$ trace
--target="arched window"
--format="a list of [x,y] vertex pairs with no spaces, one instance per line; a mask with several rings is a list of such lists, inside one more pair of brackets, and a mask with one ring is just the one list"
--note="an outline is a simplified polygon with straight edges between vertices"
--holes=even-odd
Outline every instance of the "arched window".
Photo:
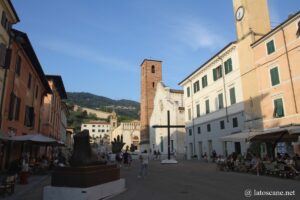
[[155,67],[156,66],[152,65],[151,70],[152,73],[155,73]]

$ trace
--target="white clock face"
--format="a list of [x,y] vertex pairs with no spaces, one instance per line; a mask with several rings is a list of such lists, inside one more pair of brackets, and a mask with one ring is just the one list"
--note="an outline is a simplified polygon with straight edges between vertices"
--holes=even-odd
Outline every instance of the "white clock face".
[[244,15],[244,8],[245,7],[241,6],[237,9],[236,14],[236,20],[240,21],[243,17]]

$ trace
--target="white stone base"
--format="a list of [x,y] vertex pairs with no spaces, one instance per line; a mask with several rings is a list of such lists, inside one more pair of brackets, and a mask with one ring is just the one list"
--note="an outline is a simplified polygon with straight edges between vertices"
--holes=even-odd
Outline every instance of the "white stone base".
[[162,164],[176,164],[179,162],[177,160],[173,159],[167,160],[169,159],[164,159],[166,160],[162,160],[161,163]]
[[125,179],[118,179],[120,180],[110,182],[103,184],[85,188],[60,187],[48,186],[44,187],[43,196],[43,200],[56,200],[60,199],[73,200],[97,200],[110,197],[111,196],[118,194],[126,190],[125,185]]

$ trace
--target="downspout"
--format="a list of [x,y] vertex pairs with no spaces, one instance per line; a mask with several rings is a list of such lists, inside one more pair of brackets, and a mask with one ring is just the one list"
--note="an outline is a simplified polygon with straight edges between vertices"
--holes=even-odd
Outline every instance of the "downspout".
[[292,75],[290,61],[289,57],[288,52],[287,46],[285,33],[283,27],[281,27],[281,30],[283,34],[284,43],[286,58],[287,58],[287,62],[289,71],[289,75],[291,82],[291,86],[293,95],[293,99],[295,110],[295,111],[298,115],[298,111],[296,102],[296,98],[295,93],[293,80]]
[[218,54],[217,58],[221,60],[221,68],[222,72],[223,76],[222,74],[223,85],[225,101],[225,106],[226,118],[228,124],[229,122],[228,111],[227,96],[226,88],[225,79],[225,70],[223,70],[224,62],[223,63],[223,58],[221,58]]

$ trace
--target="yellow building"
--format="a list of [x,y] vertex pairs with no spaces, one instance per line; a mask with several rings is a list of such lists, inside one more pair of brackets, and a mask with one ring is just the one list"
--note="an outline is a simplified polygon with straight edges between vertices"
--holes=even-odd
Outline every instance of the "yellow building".
[[[258,91],[260,98],[260,108],[262,127],[264,131],[268,131],[274,137],[284,137],[288,140],[295,141],[300,133],[300,116],[299,112],[300,108],[300,70],[299,66],[300,60],[300,12],[298,12],[266,34],[261,38],[251,45],[255,62],[253,66],[255,70],[257,79]],[[296,148],[300,153],[299,142]]]
[[10,31],[13,24],[15,24],[20,21],[16,12],[10,0],[0,0],[0,12],[1,16],[0,35],[0,120],[4,119],[3,118],[3,102],[5,86],[5,81],[7,73],[7,68],[9,68],[11,51],[9,50],[10,48]]

